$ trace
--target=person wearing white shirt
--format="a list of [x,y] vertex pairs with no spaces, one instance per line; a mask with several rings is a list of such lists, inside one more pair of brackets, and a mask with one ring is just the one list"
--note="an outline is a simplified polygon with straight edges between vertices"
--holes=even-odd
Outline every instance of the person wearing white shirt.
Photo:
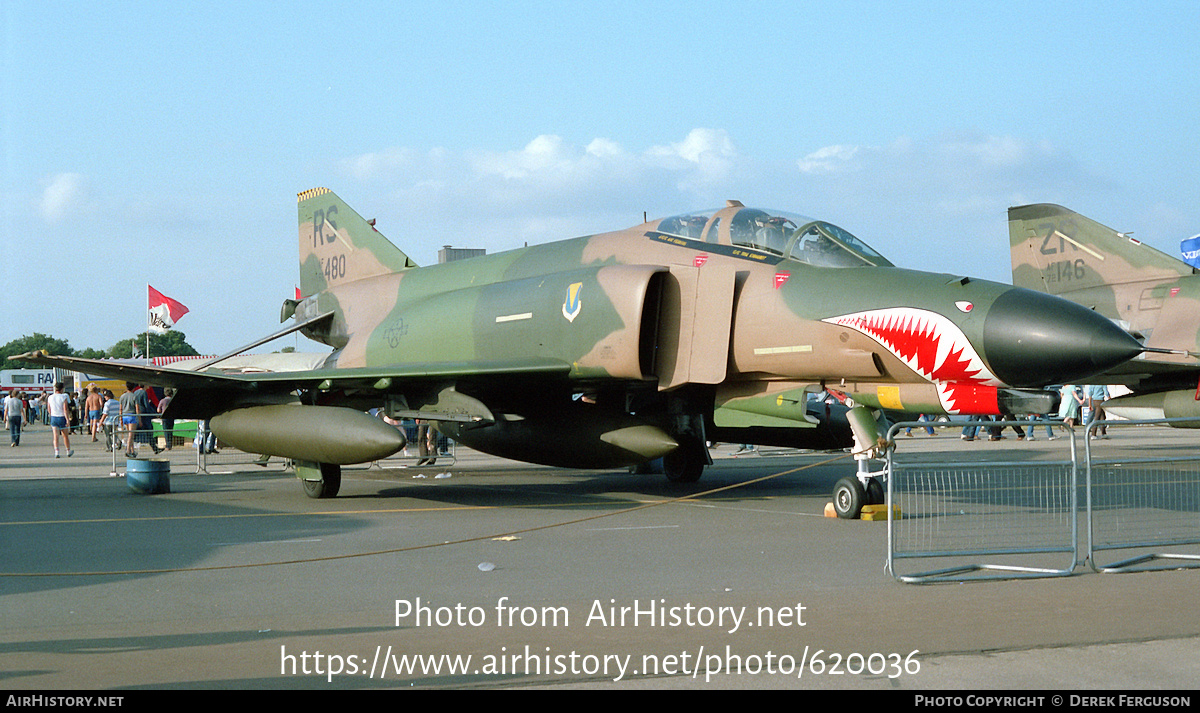
[[69,436],[70,425],[68,403],[70,397],[63,391],[65,385],[58,381],[55,385],[55,393],[48,397],[47,402],[53,434],[53,439],[55,458],[60,458],[59,443],[60,435],[64,442],[68,457],[73,456]]
[[23,403],[17,392],[13,390],[5,399],[3,403],[3,411],[5,420],[10,429],[11,437],[11,442],[10,447],[19,447],[21,429],[24,424],[24,412]]

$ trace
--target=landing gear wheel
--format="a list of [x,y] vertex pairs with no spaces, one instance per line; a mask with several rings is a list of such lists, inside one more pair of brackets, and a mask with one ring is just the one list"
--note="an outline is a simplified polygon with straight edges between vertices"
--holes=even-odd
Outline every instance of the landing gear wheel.
[[629,466],[628,469],[631,474],[643,475],[652,474],[660,474],[664,472],[663,463],[663,458],[658,458],[635,465]]
[[335,498],[340,490],[341,480],[341,474],[340,465],[323,463],[319,464],[322,480],[301,480],[307,497],[316,499]]
[[706,461],[703,444],[697,443],[685,442],[678,448],[662,458],[663,471],[668,481],[672,483],[694,483],[699,479],[706,464]]
[[879,479],[874,477],[869,480],[865,489],[866,495],[866,504],[875,505],[880,505],[885,504],[886,498],[886,492],[882,483]]
[[845,477],[836,482],[833,494],[833,503],[835,511],[838,517],[844,519],[856,519],[860,516],[862,508],[866,500],[866,492],[857,477]]

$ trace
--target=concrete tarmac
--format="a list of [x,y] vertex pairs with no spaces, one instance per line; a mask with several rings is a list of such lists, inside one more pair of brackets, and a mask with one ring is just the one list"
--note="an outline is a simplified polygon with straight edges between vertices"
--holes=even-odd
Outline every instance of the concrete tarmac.
[[[372,468],[346,468],[339,498],[309,500],[290,471],[228,462],[197,474],[193,449],[172,452],[171,494],[136,495],[113,470],[102,445],[76,436],[74,457],[53,459],[47,427],[34,426],[16,449],[0,446],[0,674],[9,689],[368,689],[402,687],[521,688],[851,689],[885,691],[1195,689],[1200,683],[1200,617],[1196,617],[1197,570],[1098,575],[1082,567],[1066,578],[923,585],[899,584],[885,569],[886,523],[824,518],[834,481],[855,469],[842,454],[766,451],[733,458],[733,446],[721,445],[700,483],[678,488],[653,475],[556,469],[514,463],[460,449],[456,460],[418,469],[412,459]],[[954,432],[900,439],[901,451],[953,463],[987,454],[1009,459],[1054,458],[1063,441],[965,443]],[[1131,454],[1194,452],[1195,432],[1140,427],[1117,433],[1106,443]]]

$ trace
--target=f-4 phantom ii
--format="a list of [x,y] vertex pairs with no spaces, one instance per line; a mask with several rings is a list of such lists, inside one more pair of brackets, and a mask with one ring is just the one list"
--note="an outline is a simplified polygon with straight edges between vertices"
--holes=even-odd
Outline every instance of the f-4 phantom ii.
[[[1200,349],[1200,274],[1191,265],[1061,206],[1048,203],[1009,208],[1009,230],[1014,284],[1067,298],[1115,321],[1143,341],[1148,352],[1133,360],[1117,366],[1092,381],[1096,383],[1116,383],[1128,385],[1134,393],[1106,401],[1104,409],[1113,414],[1132,419],[1200,418],[1199,390],[1200,364],[1195,358]],[[1187,427],[1200,427],[1200,423],[1183,424]]]
[[[964,277],[900,269],[849,232],[828,222],[729,202],[724,208],[654,220],[632,228],[421,268],[330,190],[317,188],[299,194],[300,299],[285,301],[282,318],[307,336],[334,349],[316,370],[252,374],[220,373],[216,364],[200,372],[132,367],[118,369],[118,376],[178,388],[168,416],[207,419],[220,439],[246,451],[292,458],[310,497],[332,497],[340,489],[340,465],[377,460],[402,448],[403,436],[365,411],[377,407],[392,417],[427,419],[468,447],[507,458],[555,466],[601,468],[634,465],[661,458],[668,480],[692,483],[710,461],[706,441],[828,449],[850,447],[857,428],[865,447],[875,442],[874,413],[881,409],[928,414],[992,414],[1034,411],[1039,395],[1016,390],[1078,379],[1122,363],[1140,352],[1140,345],[1111,321],[1079,305],[1034,291]],[[878,497],[878,482],[861,470],[834,493],[841,514],[856,515],[868,489]],[[104,363],[42,355],[20,359],[105,373]],[[828,388],[853,401],[851,411],[832,409],[807,398]]]

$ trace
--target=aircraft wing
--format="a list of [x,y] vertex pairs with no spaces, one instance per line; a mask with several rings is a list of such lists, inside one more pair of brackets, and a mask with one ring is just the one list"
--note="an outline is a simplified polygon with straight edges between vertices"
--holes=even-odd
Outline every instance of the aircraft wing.
[[327,368],[292,371],[226,373],[217,371],[193,371],[185,369],[132,364],[101,360],[51,355],[42,351],[11,357],[17,360],[115,378],[142,384],[176,388],[182,393],[172,402],[172,408],[179,417],[207,418],[221,408],[223,402],[237,400],[239,396],[281,394],[299,390],[366,392],[379,397],[447,382],[486,381],[501,378],[531,378],[566,377],[572,366],[561,360],[537,358],[532,359],[459,362],[444,362],[357,368]]
[[52,355],[43,350],[9,357],[15,361],[21,361],[119,379],[140,384],[146,384],[184,389],[225,386],[242,380],[228,375],[197,372],[174,368],[159,367],[104,360]]

